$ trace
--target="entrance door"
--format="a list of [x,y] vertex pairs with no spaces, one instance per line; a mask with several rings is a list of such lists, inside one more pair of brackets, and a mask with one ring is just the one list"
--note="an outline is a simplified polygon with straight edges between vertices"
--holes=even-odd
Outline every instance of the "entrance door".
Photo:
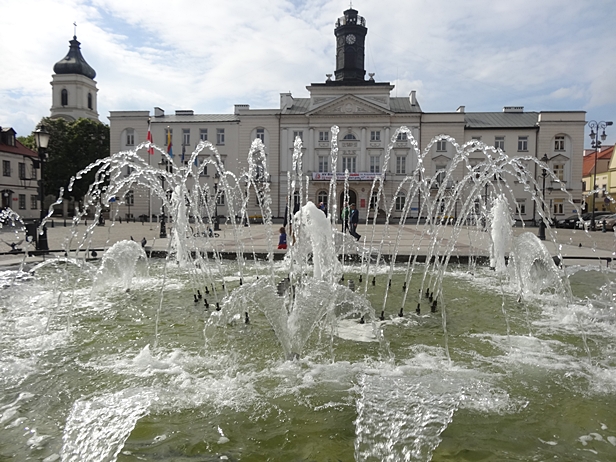
[[[353,190],[349,189],[348,192],[348,205],[352,204],[350,203],[355,203],[357,206],[357,199],[356,194]],[[340,206],[339,210],[342,211],[344,207],[345,198],[345,194],[343,191],[340,195],[339,202]]]

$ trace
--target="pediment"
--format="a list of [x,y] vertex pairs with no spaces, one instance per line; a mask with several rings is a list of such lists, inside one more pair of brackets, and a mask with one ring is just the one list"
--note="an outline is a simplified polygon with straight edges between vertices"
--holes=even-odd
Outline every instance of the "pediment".
[[550,162],[566,162],[570,160],[569,157],[566,156],[562,154],[559,154],[555,156],[551,158],[550,157]]
[[307,116],[320,116],[324,115],[333,116],[380,115],[393,115],[393,113],[379,105],[357,96],[351,95],[344,95],[312,110],[307,112]]
[[442,154],[439,154],[433,157],[432,156],[432,161],[436,163],[440,162],[444,162],[445,163],[450,161],[451,160],[450,157],[448,157]]

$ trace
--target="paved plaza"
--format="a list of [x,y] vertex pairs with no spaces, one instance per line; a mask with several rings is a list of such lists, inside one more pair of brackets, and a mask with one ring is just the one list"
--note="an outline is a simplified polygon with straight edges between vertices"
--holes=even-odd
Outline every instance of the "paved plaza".
[[[22,262],[33,263],[44,258],[52,258],[56,255],[62,256],[67,246],[73,251],[84,246],[84,236],[89,225],[93,231],[89,250],[95,250],[98,257],[115,242],[132,239],[138,242],[146,238],[146,250],[161,255],[169,248],[169,238],[160,238],[160,223],[117,223],[91,227],[92,222],[72,228],[70,220],[64,227],[64,221],[54,220],[54,227],[48,227],[48,240],[51,253],[47,256],[26,256],[24,261],[24,253],[10,252],[10,242],[19,243],[18,247],[24,250],[23,233],[17,232],[6,226],[0,230],[2,251],[0,265],[16,265]],[[558,255],[559,248],[565,264],[594,264],[608,266],[616,251],[616,240],[613,232],[585,232],[581,230],[554,229],[547,231],[546,247],[553,256]],[[399,241],[399,255],[426,255],[432,239],[425,226],[408,225],[401,227],[397,224],[388,226],[382,225],[369,226],[359,225],[358,231],[363,238],[357,243],[347,235],[348,253],[361,253],[363,249],[380,247],[382,241],[381,254],[393,254],[395,242]],[[211,239],[200,238],[204,249],[214,249],[223,252],[236,252],[239,241],[245,253],[267,253],[268,225],[252,224],[248,227],[240,226],[234,229],[233,225],[223,224],[217,236]],[[439,253],[444,253],[453,245],[452,255],[458,256],[479,255],[489,256],[490,238],[489,233],[480,231],[473,227],[463,227],[456,239],[452,243],[453,226],[439,227],[438,243]],[[529,232],[537,235],[538,227],[514,227],[514,235]],[[273,244],[277,244],[279,224],[273,224],[269,230]],[[168,236],[171,236],[172,226],[168,226]],[[275,253],[285,253],[282,249]]]

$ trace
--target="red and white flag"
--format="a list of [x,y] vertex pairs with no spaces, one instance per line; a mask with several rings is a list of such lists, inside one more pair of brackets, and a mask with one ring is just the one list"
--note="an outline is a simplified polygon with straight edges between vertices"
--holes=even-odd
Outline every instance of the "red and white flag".
[[151,143],[148,148],[148,152],[150,155],[154,155],[153,141],[152,136],[150,129],[150,124],[148,121],[148,127],[147,140],[150,144]]

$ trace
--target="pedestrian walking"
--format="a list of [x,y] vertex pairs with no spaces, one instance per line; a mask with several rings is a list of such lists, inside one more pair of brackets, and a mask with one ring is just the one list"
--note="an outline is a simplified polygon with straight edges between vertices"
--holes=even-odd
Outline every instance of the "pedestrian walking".
[[357,232],[357,228],[359,220],[359,213],[354,203],[353,202],[350,206],[349,226],[350,230],[349,229],[349,234],[356,238],[357,242],[362,237]]

